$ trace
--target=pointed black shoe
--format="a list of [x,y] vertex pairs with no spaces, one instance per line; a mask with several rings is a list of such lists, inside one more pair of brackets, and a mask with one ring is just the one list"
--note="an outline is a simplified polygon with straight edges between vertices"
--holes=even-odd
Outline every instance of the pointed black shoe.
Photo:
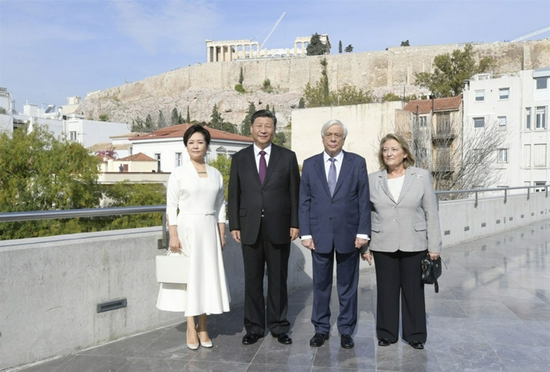
[[319,333],[315,333],[315,335],[311,338],[310,342],[310,346],[315,347],[319,347],[323,345],[325,341],[329,339],[329,335],[327,334]]
[[379,340],[378,341],[378,346],[383,346],[381,347],[389,346],[391,344],[389,340],[385,339],[381,339]]
[[354,347],[354,341],[351,335],[347,334],[345,334],[341,336],[341,347],[346,349],[350,349]]
[[419,350],[424,349],[424,344],[423,342],[415,341],[411,341],[413,342],[409,342],[409,344],[412,348],[417,349]]

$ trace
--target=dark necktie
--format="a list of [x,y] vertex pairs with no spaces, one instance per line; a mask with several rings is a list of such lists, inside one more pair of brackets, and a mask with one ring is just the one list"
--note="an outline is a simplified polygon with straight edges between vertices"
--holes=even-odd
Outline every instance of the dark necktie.
[[335,163],[336,159],[334,158],[330,158],[329,161],[331,162],[328,174],[328,183],[329,189],[331,196],[333,196],[336,184],[336,170]]
[[266,152],[264,151],[260,151],[259,154],[261,155],[259,163],[259,177],[262,184],[264,183],[265,178],[267,170],[266,160],[265,158]]

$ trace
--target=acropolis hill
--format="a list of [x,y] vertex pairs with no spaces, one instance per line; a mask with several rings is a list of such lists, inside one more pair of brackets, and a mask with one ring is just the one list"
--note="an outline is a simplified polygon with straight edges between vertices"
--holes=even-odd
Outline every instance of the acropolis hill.
[[[424,94],[429,93],[413,85],[415,73],[432,70],[434,56],[462,48],[463,44],[444,45],[391,47],[384,51],[334,54],[324,56],[248,59],[197,64],[174,70],[138,81],[100,91],[89,93],[78,110],[88,118],[96,119],[105,112],[111,121],[131,123],[137,116],[144,120],[149,113],[155,122],[161,109],[168,124],[174,106],[184,118],[189,108],[191,120],[209,121],[215,103],[225,120],[235,124],[242,122],[250,102],[254,102],[257,109],[264,108],[268,105],[275,108],[281,126],[285,126],[290,118],[291,110],[297,107],[304,88],[307,83],[315,84],[321,76],[321,59],[327,58],[330,90],[350,84],[362,89],[372,91],[377,98],[390,91],[398,95]],[[494,74],[504,74],[550,66],[550,38],[540,40],[474,44],[474,48],[479,57],[492,56],[498,62]],[[239,81],[241,66],[244,74],[243,86],[247,93],[241,94],[234,90]],[[269,94],[260,89],[267,78],[275,90]]]

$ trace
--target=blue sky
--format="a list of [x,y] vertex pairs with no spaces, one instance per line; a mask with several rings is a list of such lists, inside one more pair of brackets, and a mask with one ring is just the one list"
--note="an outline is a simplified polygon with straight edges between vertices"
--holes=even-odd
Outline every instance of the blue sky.
[[[329,34],[333,53],[338,53],[339,39],[345,45],[352,44],[355,52],[379,51],[408,39],[412,46],[472,42],[492,42],[510,40],[550,26],[550,0],[495,1],[477,0],[400,1],[344,0],[288,1],[244,0],[0,0],[0,87],[5,87],[12,93],[17,110],[22,111],[24,103],[64,105],[68,96],[80,96],[84,99],[87,93],[136,81],[174,69],[206,61],[205,40],[256,39],[261,43],[284,11],[285,16],[266,44],[266,48],[291,48],[296,36],[309,36],[316,32]],[[533,37],[537,39],[550,37],[549,31]]]

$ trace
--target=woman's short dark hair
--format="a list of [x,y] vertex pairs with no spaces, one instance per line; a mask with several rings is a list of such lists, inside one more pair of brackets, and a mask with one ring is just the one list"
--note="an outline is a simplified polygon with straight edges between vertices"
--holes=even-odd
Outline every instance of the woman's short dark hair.
[[273,120],[273,124],[275,128],[277,123],[277,119],[276,117],[272,112],[268,110],[263,109],[255,112],[252,116],[250,125],[252,125],[257,117],[265,117],[270,118]]
[[198,124],[194,124],[188,128],[184,134],[183,139],[184,145],[187,146],[188,141],[191,136],[196,133],[202,133],[207,146],[211,143],[210,142],[211,138],[210,133],[207,129],[202,126]]
[[384,136],[381,140],[378,154],[378,158],[380,165],[380,169],[387,169],[384,161],[383,152],[383,148],[385,143],[390,140],[394,140],[397,141],[407,156],[405,158],[403,162],[405,168],[415,165],[415,159],[406,140],[402,136],[393,133],[389,133]]

